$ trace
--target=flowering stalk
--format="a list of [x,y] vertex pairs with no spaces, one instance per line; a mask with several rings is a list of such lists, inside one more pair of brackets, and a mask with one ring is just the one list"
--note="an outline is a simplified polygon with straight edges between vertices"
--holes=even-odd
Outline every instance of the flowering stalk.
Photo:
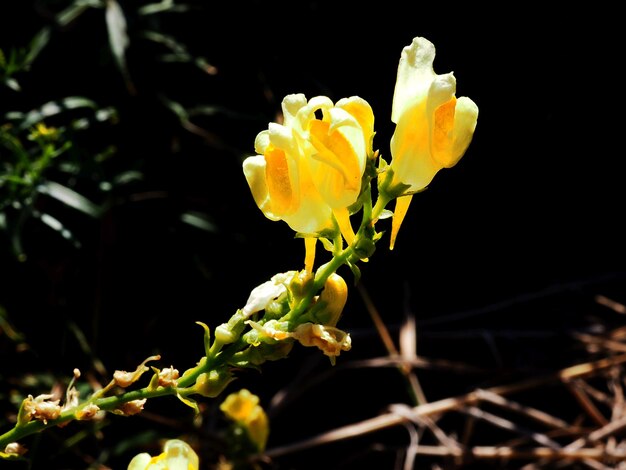
[[[110,383],[81,402],[73,382],[81,376],[77,370],[68,387],[63,407],[50,395],[30,396],[22,402],[15,427],[0,436],[0,459],[18,456],[24,451],[17,442],[27,436],[53,426],[63,426],[71,421],[97,419],[107,412],[128,416],[141,412],[147,399],[173,395],[198,413],[199,409],[192,396],[217,397],[235,377],[235,369],[257,368],[265,362],[286,358],[294,344],[318,347],[334,364],[337,356],[351,348],[350,335],[336,328],[349,293],[347,286],[337,271],[347,264],[357,281],[360,275],[358,263],[370,259],[382,234],[374,228],[379,221],[392,215],[391,250],[413,194],[422,191],[440,169],[454,166],[469,145],[476,123],[478,108],[469,98],[454,96],[456,83],[452,74],[436,75],[432,69],[434,46],[424,38],[416,38],[401,54],[391,120],[397,124],[391,143],[392,162],[388,165],[373,148],[374,116],[369,104],[357,96],[334,102],[324,96],[307,100],[303,94],[288,95],[282,102],[284,124],[272,123],[256,137],[255,148],[259,154],[244,160],[243,170],[255,201],[267,218],[286,222],[306,242],[303,270],[276,274],[268,281],[253,289],[246,304],[212,332],[203,322],[205,354],[196,365],[180,375],[173,366],[162,370],[152,367],[153,374],[148,386],[128,391],[149,368],[145,363],[161,359],[158,355],[146,359],[134,372],[116,371]],[[233,403],[255,410],[254,417],[262,417],[251,397],[245,394],[234,398],[226,407],[240,426],[249,427],[259,451],[265,446],[266,421],[240,418]],[[318,241],[331,253],[331,259],[315,269],[315,248]],[[174,441],[162,456],[175,455],[184,445]],[[153,457],[142,455],[132,464],[142,469]],[[361,211],[361,221],[355,233],[350,217]],[[385,209],[393,199],[396,203],[395,214]],[[377,181],[377,197],[373,205],[372,183]]]

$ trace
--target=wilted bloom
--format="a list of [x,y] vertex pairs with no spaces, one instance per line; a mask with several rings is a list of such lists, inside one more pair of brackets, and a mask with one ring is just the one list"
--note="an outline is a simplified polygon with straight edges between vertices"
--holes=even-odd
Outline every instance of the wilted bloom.
[[291,336],[298,341],[304,346],[315,346],[328,356],[334,366],[336,356],[340,355],[341,351],[347,351],[351,349],[351,339],[349,334],[334,327],[311,323],[303,323],[297,327]]
[[348,207],[355,203],[361,191],[361,181],[372,145],[374,116],[370,106],[365,100],[357,97],[342,99],[335,104],[327,97],[317,96],[308,101],[303,93],[285,96],[282,103],[284,124],[270,123],[268,129],[259,133],[255,141],[255,149],[258,155],[247,158],[243,165],[243,170],[256,204],[270,220],[284,220],[293,230],[310,236],[306,245],[305,269],[311,272],[314,259],[315,234],[334,227],[333,217],[349,244],[354,236],[349,217]]
[[48,420],[52,420],[57,419],[60,415],[62,410],[58,400],[51,400],[54,396],[50,394],[43,394],[36,397],[30,395],[23,401],[21,415],[26,422],[32,419],[42,420],[46,425]]
[[149,370],[149,369],[145,364],[150,361],[159,360],[161,355],[156,355],[150,357],[145,360],[139,365],[135,371],[131,372],[116,370],[113,375],[114,380],[115,384],[120,387],[125,388],[129,386],[140,378],[143,373]]
[[230,394],[219,407],[228,418],[234,421],[243,427],[247,432],[250,439],[259,451],[264,450],[269,434],[269,427],[267,415],[263,409],[259,404],[259,397],[253,394],[246,389],[241,389],[240,391]]
[[100,411],[100,407],[92,403],[85,406],[79,410],[75,413],[77,420],[89,420],[93,419],[97,416]]
[[440,169],[453,167],[462,157],[471,141],[477,123],[478,109],[475,103],[467,97],[456,98],[456,80],[452,72],[440,75],[436,74],[433,69],[435,54],[435,46],[425,38],[415,37],[411,44],[403,49],[399,63],[392,107],[392,121],[397,125],[391,141],[393,180],[390,186],[407,185],[402,196],[397,199],[392,228],[391,243],[392,248],[401,223],[411,200],[411,195],[424,189]]
[[125,416],[131,416],[139,413],[142,411],[147,399],[139,399],[126,402],[122,404],[117,408],[112,411],[113,413]]
[[158,377],[158,385],[165,387],[177,387],[177,380],[179,377],[179,371],[172,367],[166,368],[159,372]]
[[[7,456],[17,456],[24,455],[27,451],[27,449],[22,445],[16,442],[12,442],[8,444],[7,444],[4,450],[4,454]],[[3,453],[1,452],[0,452],[1,455]]]
[[146,453],[139,454],[132,459],[126,470],[199,470],[199,458],[195,451],[184,441],[177,439],[167,440],[164,446],[164,452],[157,456],[153,457]]

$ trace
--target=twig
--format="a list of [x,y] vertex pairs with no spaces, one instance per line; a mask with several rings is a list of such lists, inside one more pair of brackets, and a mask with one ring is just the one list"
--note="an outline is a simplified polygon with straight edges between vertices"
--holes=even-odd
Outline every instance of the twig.
[[599,425],[604,426],[609,422],[606,418],[595,405],[584,390],[579,386],[577,381],[565,380],[564,384],[573,395],[582,407],[589,417]]
[[479,399],[490,403],[524,415],[550,427],[555,428],[566,428],[570,427],[570,424],[562,420],[540,410],[531,407],[525,406],[513,401],[506,399],[503,397],[487,390],[480,389],[476,391],[476,393]]
[[475,407],[471,406],[472,407],[462,408],[461,411],[470,415],[488,422],[494,426],[514,432],[525,436],[539,444],[555,449],[561,448],[561,446],[556,442],[549,438],[544,434],[532,431],[524,428],[516,424],[511,421],[495,415]]
[[[347,439],[401,424],[406,418],[391,413],[387,413],[354,424],[341,427],[305,440],[268,450],[265,454],[271,457],[275,457],[339,440]],[[626,362],[626,355],[620,355],[566,368],[546,377],[527,380],[516,384],[494,387],[487,390],[493,393],[502,395],[524,391],[538,386],[573,378],[586,376],[595,372]],[[416,416],[431,416],[472,404],[477,402],[479,398],[477,392],[476,391],[457,397],[452,397],[414,407],[410,411]],[[605,456],[596,449],[593,449],[596,455]],[[547,456],[557,455],[553,453]]]

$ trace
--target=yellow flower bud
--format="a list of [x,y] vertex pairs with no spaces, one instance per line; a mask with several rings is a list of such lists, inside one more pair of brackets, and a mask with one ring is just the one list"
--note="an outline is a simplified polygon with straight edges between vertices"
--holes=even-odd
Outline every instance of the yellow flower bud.
[[332,273],[328,278],[318,301],[323,303],[322,312],[317,315],[320,320],[324,325],[334,327],[337,323],[347,301],[348,291],[347,285],[344,279],[336,273]]

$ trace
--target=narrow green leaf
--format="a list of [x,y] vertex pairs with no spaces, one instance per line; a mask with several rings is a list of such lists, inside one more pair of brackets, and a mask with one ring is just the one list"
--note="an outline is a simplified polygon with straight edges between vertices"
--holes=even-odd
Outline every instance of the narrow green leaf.
[[116,0],[107,0],[105,17],[109,38],[109,42],[111,50],[117,65],[121,72],[130,92],[135,91],[129,76],[126,64],[125,53],[129,43],[129,39],[127,33],[127,22],[123,11],[119,4]]
[[205,323],[198,321],[195,323],[199,325],[205,330],[204,339],[205,353],[207,357],[209,356],[211,343],[211,337],[210,328]]
[[192,226],[208,232],[216,232],[217,229],[214,223],[208,219],[206,215],[201,213],[189,211],[182,214],[181,217],[181,221]]
[[184,403],[186,405],[190,407],[194,410],[194,414],[197,416],[200,412],[198,405],[196,401],[190,398],[184,397],[178,393],[176,395],[178,399]]
[[31,41],[30,45],[30,49],[24,61],[23,65],[27,67],[31,65],[44,47],[48,44],[50,37],[50,27],[44,27],[37,33]]
[[184,12],[190,10],[190,8],[188,5],[180,4],[175,4],[173,0],[163,0],[157,3],[153,3],[145,5],[138,9],[138,14],[143,15],[147,15],[164,12]]
[[19,126],[19,130],[23,130],[29,128],[45,119],[69,110],[84,108],[97,109],[96,103],[88,99],[81,97],[67,97],[60,100],[47,102],[39,108],[32,110],[25,114],[16,112],[7,113],[4,118],[15,120],[23,119]]
[[43,223],[53,230],[57,232],[65,239],[73,243],[76,248],[80,248],[81,244],[74,236],[71,231],[66,228],[58,219],[46,213],[42,213],[34,212],[33,215],[34,217],[38,217],[41,221]]
[[53,181],[48,181],[38,186],[38,191],[43,194],[46,194],[58,200],[66,205],[78,210],[94,218],[98,218],[101,213],[101,208],[91,201],[75,191],[67,187]]
[[87,10],[90,8],[103,8],[103,3],[99,0],[76,0],[67,8],[56,15],[56,20],[57,24],[63,27],[66,26],[72,22]]

